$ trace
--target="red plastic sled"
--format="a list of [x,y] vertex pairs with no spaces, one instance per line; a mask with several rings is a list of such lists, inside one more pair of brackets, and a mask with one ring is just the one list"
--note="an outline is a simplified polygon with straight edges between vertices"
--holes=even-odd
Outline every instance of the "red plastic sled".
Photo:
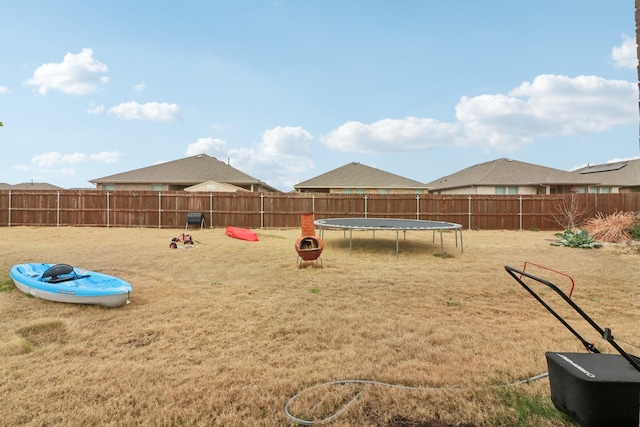
[[226,229],[225,234],[231,237],[238,239],[250,241],[258,241],[258,237],[257,234],[247,229],[230,226],[227,226]]

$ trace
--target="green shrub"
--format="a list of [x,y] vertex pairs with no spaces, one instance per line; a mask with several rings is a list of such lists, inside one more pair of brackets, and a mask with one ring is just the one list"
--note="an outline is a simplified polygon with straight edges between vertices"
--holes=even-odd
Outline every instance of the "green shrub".
[[631,238],[633,240],[640,240],[640,214],[635,216],[633,222],[631,226],[628,230]]
[[560,240],[550,243],[554,246],[563,246],[577,248],[586,248],[584,249],[598,248],[602,247],[602,244],[591,237],[586,230],[578,230],[574,231],[570,230],[566,230],[562,233],[556,233],[555,236]]

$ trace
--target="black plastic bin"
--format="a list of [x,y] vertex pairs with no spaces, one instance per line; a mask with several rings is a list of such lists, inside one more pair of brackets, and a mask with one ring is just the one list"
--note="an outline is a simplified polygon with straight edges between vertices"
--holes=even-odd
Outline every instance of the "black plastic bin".
[[204,227],[205,223],[205,217],[203,213],[197,212],[191,212],[187,214],[187,218],[186,222],[185,229],[188,229],[190,225],[199,225],[201,230]]

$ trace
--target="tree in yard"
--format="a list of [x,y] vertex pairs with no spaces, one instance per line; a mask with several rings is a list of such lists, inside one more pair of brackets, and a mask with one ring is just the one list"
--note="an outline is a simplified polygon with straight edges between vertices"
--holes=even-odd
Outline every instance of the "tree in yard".
[[572,193],[568,194],[563,194],[561,198],[554,200],[554,202],[551,213],[553,220],[565,230],[575,230],[579,224],[583,222],[588,212],[584,196],[576,193]]

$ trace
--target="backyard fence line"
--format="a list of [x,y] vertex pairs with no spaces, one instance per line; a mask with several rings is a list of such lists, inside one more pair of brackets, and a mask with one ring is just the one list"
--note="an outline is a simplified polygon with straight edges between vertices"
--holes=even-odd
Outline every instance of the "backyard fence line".
[[198,212],[204,214],[206,228],[221,227],[229,225],[248,228],[298,228],[300,224],[300,213],[313,212],[316,219],[333,218],[389,218],[443,221],[461,224],[465,229],[552,230],[561,228],[559,218],[568,214],[585,219],[620,212],[640,212],[640,193],[528,195],[464,195],[392,194],[259,193],[184,192],[69,190],[1,190],[0,195],[0,226],[76,226],[185,228],[187,213]]

